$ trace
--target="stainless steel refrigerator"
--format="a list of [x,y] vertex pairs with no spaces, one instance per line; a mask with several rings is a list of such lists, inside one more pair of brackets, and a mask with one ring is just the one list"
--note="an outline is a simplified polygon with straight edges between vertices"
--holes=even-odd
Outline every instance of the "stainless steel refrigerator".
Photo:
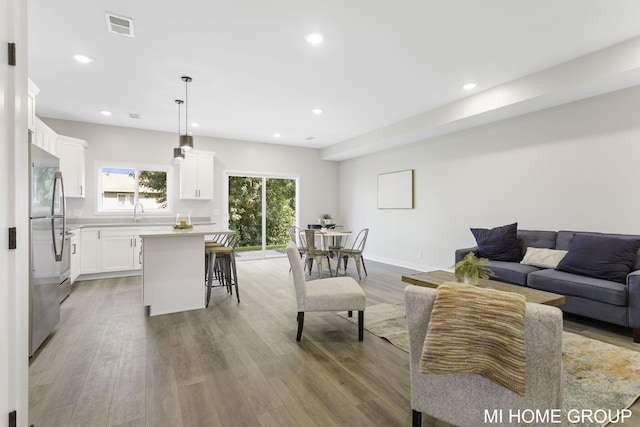
[[65,223],[65,208],[62,175],[59,169],[59,159],[30,143],[30,163],[31,171],[30,194],[30,350],[30,357],[40,347],[60,321],[60,285],[64,280],[65,271],[63,256],[64,251]]

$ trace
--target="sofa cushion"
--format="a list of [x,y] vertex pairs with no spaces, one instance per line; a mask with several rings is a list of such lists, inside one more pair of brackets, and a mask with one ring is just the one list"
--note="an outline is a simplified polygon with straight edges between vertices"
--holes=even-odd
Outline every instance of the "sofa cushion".
[[536,289],[568,296],[576,296],[595,301],[621,306],[627,306],[627,296],[626,285],[616,282],[599,279],[550,269],[543,269],[529,274],[527,278],[527,286]]
[[627,275],[631,269],[637,252],[640,247],[640,240],[623,238],[605,235],[576,234],[573,239],[568,253],[560,262],[556,268],[557,270],[596,278],[624,283]]
[[495,261],[491,261],[487,267],[493,271],[496,276],[491,278],[500,281],[522,286],[526,286],[527,280],[527,275],[532,272],[540,270],[539,268],[528,265],[513,262]]
[[478,256],[487,258],[491,260],[502,261],[520,261],[522,256],[517,238],[517,223],[507,225],[490,229],[486,229],[472,228],[470,229],[476,240],[478,248]]
[[557,233],[554,231],[528,230],[517,230],[517,236],[522,255],[525,253],[528,247],[556,249],[556,239]]
[[524,264],[542,268],[555,268],[568,252],[568,251],[544,248],[528,247],[521,263]]
[[[557,232],[556,245],[556,249],[568,250],[569,249],[574,235],[578,234],[597,235],[601,235],[617,237],[624,239],[640,239],[640,235],[616,234],[607,234],[592,232],[584,232],[568,231],[565,230]],[[640,247],[636,254],[633,265],[631,269],[633,271],[640,270]]]

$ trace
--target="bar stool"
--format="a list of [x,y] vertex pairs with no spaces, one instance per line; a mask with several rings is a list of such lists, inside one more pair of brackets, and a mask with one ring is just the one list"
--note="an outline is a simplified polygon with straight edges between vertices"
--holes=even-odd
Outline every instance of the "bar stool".
[[235,256],[235,248],[239,241],[239,237],[236,233],[230,236],[226,246],[222,246],[215,244],[220,242],[205,242],[205,250],[208,258],[207,263],[208,267],[207,278],[207,285],[206,306],[208,307],[210,299],[211,287],[217,287],[213,285],[214,274],[221,284],[217,286],[226,286],[228,294],[233,294],[233,285],[235,287],[238,304],[240,301]]
[[[207,280],[208,270],[209,272],[209,254],[208,249],[212,247],[220,247],[226,245],[229,238],[229,233],[219,233],[214,236],[212,240],[205,240],[205,249],[204,253],[205,261],[205,280]],[[213,270],[216,272],[216,276],[218,277],[217,270]]]

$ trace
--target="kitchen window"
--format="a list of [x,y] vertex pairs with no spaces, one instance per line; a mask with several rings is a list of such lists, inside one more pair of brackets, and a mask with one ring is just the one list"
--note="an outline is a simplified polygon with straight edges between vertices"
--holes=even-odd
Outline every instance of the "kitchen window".
[[98,198],[98,212],[107,213],[132,213],[137,202],[143,206],[145,213],[170,213],[170,193],[171,171],[169,167],[144,165],[131,165],[118,163],[108,164],[99,164],[98,171]]

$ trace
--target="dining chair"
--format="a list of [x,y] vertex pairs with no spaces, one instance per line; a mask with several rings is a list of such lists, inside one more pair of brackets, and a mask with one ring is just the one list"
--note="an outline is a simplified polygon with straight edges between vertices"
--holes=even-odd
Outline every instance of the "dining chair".
[[358,333],[359,341],[363,341],[364,317],[364,312],[366,305],[366,294],[357,281],[350,277],[335,277],[306,281],[304,265],[297,253],[297,248],[291,240],[287,246],[286,250],[293,275],[297,305],[297,320],[298,324],[296,341],[301,341],[305,312],[334,311],[347,311],[350,318],[354,311],[358,311]]
[[304,230],[305,240],[305,265],[308,265],[309,271],[311,275],[314,259],[316,263],[319,277],[322,277],[323,260],[326,258],[331,277],[331,268],[328,250],[317,249],[315,245],[315,230],[306,229]]
[[298,250],[301,257],[303,257],[305,250],[305,246],[302,242],[300,238],[300,228],[296,226],[292,226],[288,227],[288,232],[290,236],[291,241],[292,241],[297,244]]
[[[346,245],[349,236],[345,234],[344,236],[332,236],[332,240],[328,247],[329,253],[330,251],[330,256],[337,255]],[[327,228],[336,231],[345,231],[345,227],[342,225],[335,225]]]
[[343,260],[345,273],[346,275],[347,266],[347,262],[349,258],[353,258],[355,262],[359,278],[361,279],[360,263],[361,264],[366,276],[367,272],[363,256],[363,253],[368,235],[369,228],[365,228],[360,231],[356,237],[352,246],[350,249],[341,249],[338,254],[338,265],[341,258]]

